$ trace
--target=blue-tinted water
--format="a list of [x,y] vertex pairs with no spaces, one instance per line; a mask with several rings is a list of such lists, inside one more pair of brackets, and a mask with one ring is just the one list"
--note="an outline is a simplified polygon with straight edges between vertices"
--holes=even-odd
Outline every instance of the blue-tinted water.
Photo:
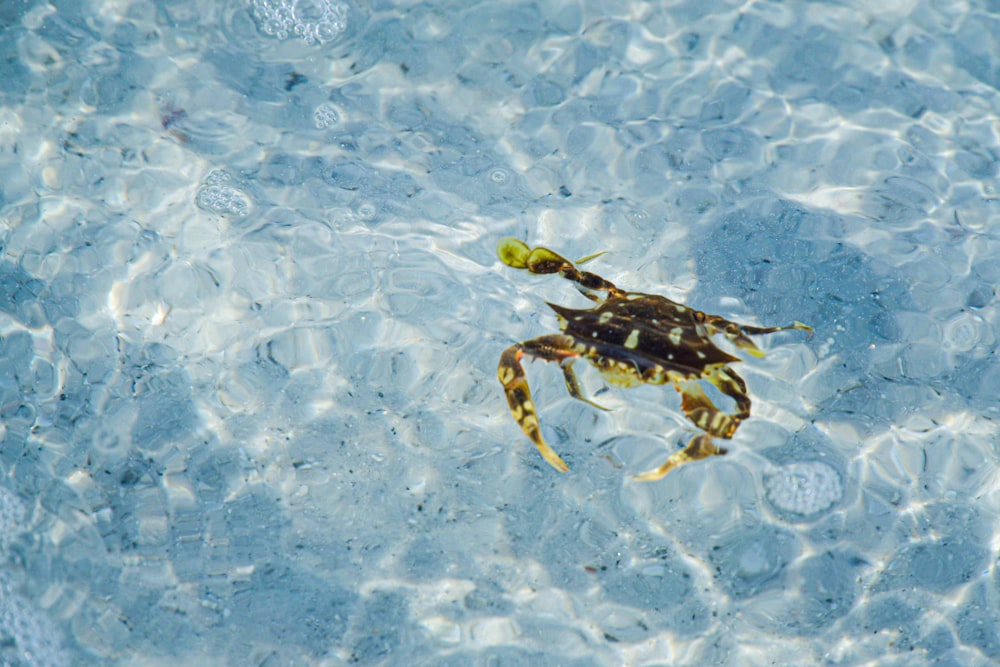
[[[995,0],[856,3],[569,1],[418,2],[301,0],[11,1],[0,3],[0,559],[0,663],[14,665],[988,665],[1000,660],[997,296],[1000,273],[1000,5]],[[495,244],[512,235],[576,258],[607,250],[586,266],[628,289],[655,292],[731,318],[768,326],[804,320],[816,334],[769,336],[767,357],[738,365],[755,405],[723,457],[690,464],[651,484],[632,480],[692,437],[672,389],[609,389],[593,369],[580,373],[588,392],[613,411],[603,413],[567,396],[557,367],[540,363],[527,366],[545,436],[572,469],[560,475],[545,463],[512,420],[494,370],[504,347],[557,329],[545,300],[581,308],[587,303],[566,281],[514,271],[496,260]]]

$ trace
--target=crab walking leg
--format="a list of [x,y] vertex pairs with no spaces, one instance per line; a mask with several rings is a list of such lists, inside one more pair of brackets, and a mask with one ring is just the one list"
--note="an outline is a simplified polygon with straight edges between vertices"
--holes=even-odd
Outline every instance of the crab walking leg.
[[690,462],[700,460],[712,456],[725,454],[727,450],[716,446],[711,436],[707,434],[703,434],[694,437],[689,443],[686,448],[671,455],[666,462],[657,468],[636,475],[634,479],[643,482],[660,480],[674,469]]
[[734,434],[742,419],[740,415],[730,415],[718,409],[695,381],[689,381],[675,386],[682,396],[682,410],[691,422],[710,435],[728,439]]
[[[498,258],[505,264],[514,268],[525,269],[535,274],[557,274],[577,284],[579,290],[592,301],[602,301],[601,291],[615,297],[625,293],[609,281],[593,273],[579,270],[568,260],[552,250],[539,246],[532,249],[520,239],[509,237],[499,240],[497,248]],[[582,262],[588,261],[603,253],[599,253],[583,258]]]
[[739,329],[745,334],[754,335],[768,334],[788,330],[800,330],[805,331],[810,334],[813,332],[813,328],[799,321],[795,321],[790,325],[767,327],[761,327],[746,325],[738,325]]
[[569,393],[572,397],[602,411],[610,411],[610,409],[597,403],[589,398],[584,394],[578,378],[573,370],[571,361],[564,361],[562,365],[566,386]]
[[742,420],[749,416],[750,400],[746,395],[746,387],[743,379],[724,366],[714,370],[705,378],[737,402],[737,414],[731,416],[717,408],[694,379],[675,383],[675,388],[682,394],[682,409],[689,420],[706,433],[694,437],[684,449],[671,455],[666,462],[659,467],[635,476],[636,481],[657,481],[667,475],[670,471],[687,463],[716,455],[724,455],[727,450],[714,445],[713,436],[728,439],[732,437]]
[[522,430],[535,445],[545,460],[558,471],[567,472],[569,467],[544,440],[522,364],[521,359],[525,356],[560,362],[579,356],[573,349],[574,342],[572,338],[562,335],[548,335],[513,345],[505,350],[501,356],[498,368],[498,379],[504,387],[511,413],[520,426]]
[[747,387],[745,381],[735,372],[727,366],[722,366],[714,369],[707,375],[706,379],[719,389],[723,394],[733,399],[736,404],[736,417],[739,422],[750,417],[751,411],[751,401],[747,393]]
[[790,325],[771,327],[760,327],[740,324],[730,321],[718,316],[707,316],[707,323],[712,327],[725,333],[726,338],[740,349],[756,357],[763,357],[764,354],[748,336],[769,334],[789,330],[802,330],[812,334],[813,329],[807,325],[797,321]]
[[655,481],[661,479],[672,470],[686,463],[703,459],[715,455],[723,455],[728,451],[715,445],[713,436],[726,439],[731,438],[743,420],[750,416],[751,402],[746,392],[746,386],[742,378],[726,366],[719,366],[704,377],[726,395],[734,399],[737,405],[736,414],[731,415],[719,410],[694,380],[675,383],[675,387],[682,395],[682,408],[689,420],[706,433],[693,438],[685,449],[675,453],[661,466],[636,476],[636,481]]

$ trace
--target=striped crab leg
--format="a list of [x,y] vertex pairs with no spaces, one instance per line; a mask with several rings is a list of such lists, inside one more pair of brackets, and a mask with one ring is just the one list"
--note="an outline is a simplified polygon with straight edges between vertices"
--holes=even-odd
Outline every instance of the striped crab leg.
[[726,450],[715,445],[712,436],[708,434],[702,434],[694,437],[684,449],[676,452],[670,456],[666,462],[657,468],[641,473],[635,476],[636,481],[646,482],[659,480],[666,476],[670,471],[689,462],[700,460],[710,456],[726,454]]
[[713,456],[726,454],[727,450],[716,445],[712,437],[728,439],[732,437],[742,421],[750,416],[751,401],[747,395],[746,385],[742,378],[727,366],[721,365],[710,369],[704,378],[737,403],[736,414],[729,414],[717,408],[695,380],[675,382],[675,387],[681,395],[683,411],[690,421],[705,432],[693,438],[683,450],[674,453],[660,467],[636,475],[636,481],[657,481],[667,475],[670,471],[687,463]]
[[540,425],[521,361],[526,356],[559,362],[562,368],[569,393],[575,398],[601,408],[583,395],[578,381],[571,367],[571,362],[580,355],[574,348],[574,341],[570,336],[553,334],[518,343],[506,349],[501,356],[498,367],[498,378],[505,391],[511,413],[525,434],[535,445],[543,457],[552,467],[561,472],[567,472],[570,468],[545,441],[541,433]]
[[813,329],[806,324],[796,321],[789,325],[769,327],[760,327],[740,324],[726,319],[719,316],[703,314],[705,322],[713,333],[719,331],[724,332],[726,338],[735,344],[737,348],[756,357],[761,357],[765,355],[747,335],[764,335],[782,331],[793,330],[805,331],[811,337]]

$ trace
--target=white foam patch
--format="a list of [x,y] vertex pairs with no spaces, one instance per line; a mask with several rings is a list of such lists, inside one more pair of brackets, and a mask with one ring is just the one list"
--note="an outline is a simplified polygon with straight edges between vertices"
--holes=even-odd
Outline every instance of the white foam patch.
[[240,190],[230,185],[231,177],[223,171],[213,171],[207,178],[202,188],[200,188],[196,196],[196,203],[199,208],[219,214],[240,217],[246,216],[250,210],[250,202],[248,197]]
[[310,44],[325,44],[337,38],[346,28],[349,9],[347,5],[329,0],[251,0],[250,4],[251,12],[258,22],[262,31],[269,35],[283,40],[295,36]]
[[765,484],[768,500],[776,507],[784,511],[804,516],[810,516],[828,509],[843,497],[843,486],[839,473],[829,465],[820,461],[793,462],[765,478]]

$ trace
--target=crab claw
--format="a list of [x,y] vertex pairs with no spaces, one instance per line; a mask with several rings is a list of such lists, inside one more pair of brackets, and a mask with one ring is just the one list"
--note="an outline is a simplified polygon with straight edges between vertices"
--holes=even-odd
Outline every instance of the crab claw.
[[497,252],[498,258],[505,264],[514,268],[526,269],[535,274],[553,274],[565,271],[575,271],[572,263],[557,253],[547,248],[539,246],[532,249],[521,240],[509,236],[498,241]]
[[522,241],[518,239],[510,237],[501,238],[497,245],[497,254],[499,259],[508,266],[519,269],[523,269],[527,268],[527,260],[531,252],[530,248]]

